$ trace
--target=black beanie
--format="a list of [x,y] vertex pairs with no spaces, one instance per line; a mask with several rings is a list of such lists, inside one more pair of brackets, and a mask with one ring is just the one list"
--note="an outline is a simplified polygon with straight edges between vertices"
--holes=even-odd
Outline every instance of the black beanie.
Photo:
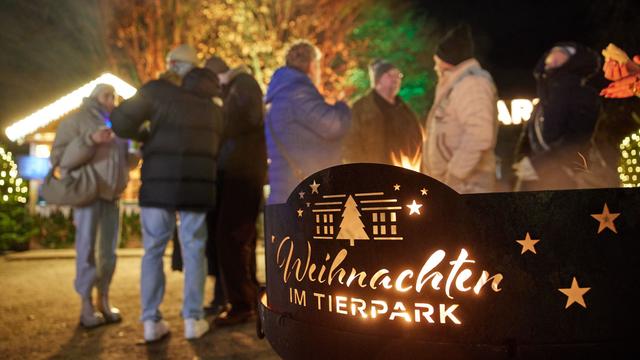
[[465,24],[456,27],[449,31],[441,40],[436,49],[436,55],[441,59],[449,64],[456,65],[474,56],[474,46],[469,26]]

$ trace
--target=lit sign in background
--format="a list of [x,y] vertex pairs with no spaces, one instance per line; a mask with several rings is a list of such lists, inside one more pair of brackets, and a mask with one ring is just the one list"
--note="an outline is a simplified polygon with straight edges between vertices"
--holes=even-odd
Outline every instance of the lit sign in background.
[[[581,349],[608,351],[627,347],[638,317],[636,289],[640,284],[636,275],[640,247],[636,238],[640,225],[640,191],[624,189],[459,195],[444,185],[419,173],[385,165],[355,164],[327,169],[303,180],[285,204],[268,206],[266,212],[267,307],[262,308],[265,333],[276,350],[284,357],[297,357],[311,353],[315,356],[335,356],[339,354],[378,355],[392,344],[401,344],[402,352],[425,348],[492,354],[545,348],[545,355],[550,344],[582,344]],[[279,316],[278,322],[269,321],[272,314]],[[398,348],[390,355],[401,356]]]
[[18,171],[21,176],[26,179],[31,180],[41,180],[45,178],[51,166],[48,158],[44,158],[35,156],[18,156]]

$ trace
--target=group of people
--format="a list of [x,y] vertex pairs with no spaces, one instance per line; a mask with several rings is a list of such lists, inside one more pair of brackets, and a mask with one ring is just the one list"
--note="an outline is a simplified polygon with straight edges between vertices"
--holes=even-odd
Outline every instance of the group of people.
[[[199,338],[210,329],[203,306],[206,274],[215,275],[215,294],[209,310],[217,314],[215,325],[222,326],[245,322],[253,316],[258,302],[255,259],[256,227],[265,181],[271,186],[267,204],[284,203],[299,182],[316,171],[342,163],[369,162],[397,165],[396,158],[402,155],[419,159],[420,170],[462,193],[493,191],[496,182],[497,92],[491,76],[474,57],[474,47],[469,26],[452,28],[440,41],[433,57],[438,80],[433,105],[423,123],[398,95],[403,75],[400,68],[384,59],[375,59],[369,66],[371,90],[350,106],[341,101],[330,104],[319,91],[321,52],[306,40],[290,46],[283,66],[273,74],[265,95],[247,67],[230,68],[224,60],[213,56],[201,68],[195,49],[185,44],[174,49],[167,56],[167,71],[158,78],[143,85],[136,95],[115,107],[115,91],[110,85],[98,85],[76,113],[60,123],[51,155],[52,164],[61,177],[79,167],[91,167],[95,173],[96,199],[88,205],[75,208],[77,267],[75,287],[82,300],[80,324],[88,328],[122,320],[119,311],[109,304],[109,285],[115,269],[118,232],[118,198],[126,186],[129,169],[137,165],[140,156],[130,141],[141,143],[142,168],[139,200],[144,248],[141,277],[141,302],[145,341],[158,341],[170,331],[159,310],[165,291],[163,255],[170,239],[177,238],[184,272],[184,290],[182,314],[186,339]],[[541,100],[523,134],[528,144],[517,170],[525,181],[541,180],[536,171],[569,160],[569,154],[581,150],[595,127],[598,96],[583,81],[599,68],[598,58],[577,43],[560,43],[545,54],[535,71]],[[632,69],[618,56],[605,58],[612,80],[624,80]],[[95,306],[91,295],[95,286],[98,296]],[[563,156],[552,155],[560,148]],[[618,87],[609,91],[618,95]]]
[[293,189],[303,179],[319,170],[344,163],[363,162],[399,165],[399,158],[418,159],[417,167],[427,174],[445,183],[461,193],[492,191],[495,181],[495,157],[493,153],[497,136],[496,89],[490,74],[482,68],[474,56],[474,45],[469,27],[463,25],[453,29],[441,39],[434,55],[435,69],[439,79],[434,104],[424,124],[398,95],[403,75],[400,68],[384,59],[375,59],[369,66],[371,89],[354,103],[351,109],[345,102],[327,103],[316,87],[321,55],[316,47],[308,43],[295,44],[288,52],[286,66],[275,72],[268,87],[265,102],[270,108],[266,115],[265,129],[269,161],[268,176],[270,188],[268,204],[285,202]]
[[[182,312],[185,338],[197,339],[210,329],[203,307],[206,272],[216,276],[216,296],[211,310],[217,313],[216,326],[232,325],[248,320],[254,315],[257,293],[255,254],[256,228],[267,164],[263,121],[264,115],[263,95],[260,86],[244,67],[231,69],[222,59],[215,57],[208,60],[205,67],[200,67],[195,48],[182,44],[167,55],[167,71],[141,87],[136,95],[115,107],[115,93],[112,86],[99,84],[78,111],[60,123],[52,149],[51,161],[57,175],[63,178],[77,167],[88,167],[95,176],[90,178],[97,191],[95,200],[86,205],[75,207],[77,266],[75,286],[82,303],[80,325],[90,328],[122,320],[119,310],[109,304],[109,286],[115,267],[119,222],[118,199],[127,184],[129,170],[138,164],[140,155],[133,142],[141,144],[142,167],[139,200],[144,250],[141,275],[141,297],[144,340],[157,341],[169,333],[169,326],[159,309],[165,292],[163,256],[170,239],[176,238],[184,272],[184,291]],[[98,298],[94,306],[93,287],[97,288]]]

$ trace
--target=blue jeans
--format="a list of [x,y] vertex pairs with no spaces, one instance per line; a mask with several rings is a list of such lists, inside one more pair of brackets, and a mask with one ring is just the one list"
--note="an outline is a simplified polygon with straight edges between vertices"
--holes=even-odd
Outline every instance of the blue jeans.
[[[142,321],[150,320],[159,321],[162,317],[159,307],[163,299],[165,287],[165,276],[163,268],[163,256],[168,242],[173,234],[176,223],[176,212],[161,208],[141,207],[141,216],[143,239],[145,252],[142,261],[141,285]],[[205,245],[207,236],[206,219],[206,212],[179,211],[180,223],[178,228],[184,266],[184,294],[182,312],[182,317],[200,319],[204,316],[202,305],[206,273]]]
[[107,201],[99,199],[84,207],[76,207],[73,212],[76,229],[75,245],[76,249],[76,277],[74,281],[74,286],[79,295],[85,299],[90,299],[94,285],[103,293],[107,293],[113,276],[116,264],[116,249],[119,237],[119,210],[117,201]]

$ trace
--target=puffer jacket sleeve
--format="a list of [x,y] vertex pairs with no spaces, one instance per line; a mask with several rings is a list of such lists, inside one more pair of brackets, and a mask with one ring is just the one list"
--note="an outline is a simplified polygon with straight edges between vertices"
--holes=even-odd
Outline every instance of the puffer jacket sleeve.
[[95,153],[95,145],[91,138],[91,132],[81,133],[75,123],[76,117],[63,120],[58,127],[55,138],[50,157],[52,166],[59,166],[66,170],[71,170],[83,165],[92,159]]
[[351,123],[351,112],[347,104],[341,101],[333,105],[328,104],[317,90],[311,86],[304,86],[299,88],[296,92],[294,100],[294,110],[296,113],[295,119],[300,121],[300,125],[304,126],[325,140],[336,140],[345,136],[349,130]]
[[450,106],[454,109],[463,129],[460,145],[453,154],[447,169],[448,176],[453,176],[459,179],[464,179],[470,175],[480,160],[484,152],[492,149],[495,143],[497,119],[496,112],[496,93],[495,88],[489,80],[479,76],[469,76],[458,84],[453,90],[450,97],[451,101]]
[[145,85],[131,98],[126,100],[113,110],[111,114],[112,129],[116,135],[122,138],[133,139],[139,141],[145,141],[144,134],[141,130],[141,127],[146,120],[150,120],[152,109],[152,104],[149,98],[148,91],[149,85]]
[[570,97],[575,96],[576,92],[572,87],[565,84],[558,84],[549,88],[548,100],[540,104],[543,108],[544,124],[542,128],[542,137],[546,145],[552,148],[561,143],[566,134],[568,127],[569,109],[571,108]]

